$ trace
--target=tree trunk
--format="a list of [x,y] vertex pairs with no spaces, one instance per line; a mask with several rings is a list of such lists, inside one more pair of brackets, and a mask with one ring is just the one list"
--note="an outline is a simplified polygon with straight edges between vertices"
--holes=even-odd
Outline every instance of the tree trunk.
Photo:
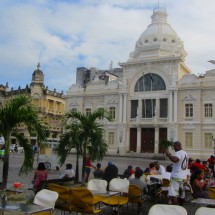
[[8,175],[9,165],[9,155],[7,155],[5,154],[3,158],[3,167],[2,182],[3,188],[6,188],[7,186]]
[[86,143],[84,143],[83,146],[83,156],[82,171],[82,186],[86,185],[85,184],[85,170],[86,156]]
[[86,158],[86,154],[84,151],[83,157],[82,170],[82,186],[84,186],[85,182],[85,166]]
[[3,188],[6,188],[7,186],[8,177],[9,165],[9,156],[10,140],[10,133],[8,134],[7,135],[5,139],[5,153],[3,159],[3,166],[2,181]]
[[79,181],[79,152],[77,149],[76,158],[76,169],[75,178],[75,182],[78,183]]

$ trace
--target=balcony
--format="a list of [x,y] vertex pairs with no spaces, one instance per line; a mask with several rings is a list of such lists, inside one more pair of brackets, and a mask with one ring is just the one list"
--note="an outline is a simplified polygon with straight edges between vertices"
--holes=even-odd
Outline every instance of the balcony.
[[161,124],[166,123],[168,122],[168,118],[159,118],[153,117],[155,118],[131,118],[130,121],[131,123],[138,124]]

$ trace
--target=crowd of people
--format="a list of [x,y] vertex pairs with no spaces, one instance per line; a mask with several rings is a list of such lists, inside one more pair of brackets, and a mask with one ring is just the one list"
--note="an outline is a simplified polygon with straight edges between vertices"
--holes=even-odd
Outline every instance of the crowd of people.
[[193,197],[196,198],[208,198],[207,186],[210,180],[210,178],[214,178],[215,179],[214,171],[215,159],[213,155],[211,155],[209,159],[206,161],[201,162],[199,158],[195,160],[191,158],[189,158],[188,164],[188,168],[190,171],[190,183],[192,187],[193,191]]
[[[162,179],[166,179],[170,181],[169,190],[168,189],[169,203],[172,204],[176,204],[183,205],[183,201],[185,197],[185,184],[190,182],[193,192],[193,198],[208,198],[208,194],[207,189],[209,182],[210,177],[215,179],[215,158],[212,154],[206,161],[202,161],[199,159],[188,158],[187,153],[183,150],[180,141],[175,141],[173,147],[175,152],[173,156],[167,148],[165,152],[171,163],[165,167],[157,161],[151,162],[144,170],[139,167],[133,168],[133,165],[128,165],[123,174],[124,175],[119,176],[129,180],[130,184],[134,184],[140,187],[143,194],[147,191],[147,186],[146,181],[142,179],[143,174],[148,175],[161,175]],[[112,179],[119,177],[118,167],[110,161],[105,169],[101,168],[101,163],[97,163],[95,167],[91,162],[90,156],[85,156],[85,182],[88,182],[92,167],[94,169],[93,174],[95,178],[103,179],[107,181],[108,185],[107,189],[109,189],[109,184]],[[36,171],[35,172],[33,180],[33,187],[35,191],[39,189],[41,182],[47,179],[48,175],[44,162],[40,162]],[[60,178],[71,178],[75,177],[75,172],[72,168],[72,164],[68,163],[65,170],[60,176]],[[4,139],[0,133],[0,150],[4,150]],[[33,157],[38,150],[36,144],[32,144],[32,151]]]
[[[145,180],[143,180],[143,175],[160,175],[162,179],[166,179],[170,181],[168,193],[169,199],[169,204],[177,204],[182,205],[185,197],[185,184],[189,182],[193,190],[193,198],[208,198],[208,194],[206,189],[209,182],[209,177],[215,177],[214,171],[215,159],[213,155],[206,161],[201,162],[199,158],[195,160],[191,158],[188,159],[187,153],[183,150],[180,141],[175,141],[173,147],[175,152],[173,156],[166,148],[166,156],[169,158],[170,164],[165,167],[157,161],[152,162],[144,169],[137,167],[133,168],[130,164],[124,171],[123,175],[120,176],[129,180],[130,184],[136,185],[140,187],[143,195],[147,192],[147,184]],[[103,179],[107,181],[109,186],[110,181],[114,178],[119,177],[119,174],[117,166],[111,162],[108,162],[108,166],[103,169],[101,166],[101,163],[97,163],[95,167],[91,162],[90,156],[86,156],[85,163],[85,181],[87,184],[92,168],[94,178]],[[47,178],[47,170],[45,170],[44,164],[39,163],[37,171],[35,172],[34,181],[34,188],[37,189],[39,182]],[[75,172],[72,168],[72,164],[68,163],[65,170],[60,176],[60,178],[75,177]]]

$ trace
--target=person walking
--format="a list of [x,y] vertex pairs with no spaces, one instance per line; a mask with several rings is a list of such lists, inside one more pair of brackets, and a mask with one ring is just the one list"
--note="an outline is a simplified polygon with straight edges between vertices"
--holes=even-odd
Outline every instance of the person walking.
[[85,161],[85,183],[88,183],[89,177],[91,171],[91,167],[93,167],[95,169],[97,168],[93,165],[92,165],[91,161],[91,157],[88,155],[87,154]]
[[171,174],[170,185],[169,191],[168,194],[170,198],[169,200],[171,200],[168,202],[174,205],[183,205],[183,201],[185,197],[185,194],[184,183],[187,177],[188,157],[186,152],[182,150],[181,142],[177,141],[173,144],[175,155],[171,155],[167,147],[166,152],[166,156],[173,162],[173,166]]

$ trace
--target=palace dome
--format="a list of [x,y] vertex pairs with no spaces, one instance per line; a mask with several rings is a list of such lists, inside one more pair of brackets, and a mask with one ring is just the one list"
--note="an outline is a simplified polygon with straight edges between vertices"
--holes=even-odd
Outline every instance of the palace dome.
[[152,20],[150,25],[148,25],[147,29],[142,33],[135,46],[134,52],[130,53],[130,60],[140,59],[152,57],[160,57],[179,56],[183,58],[186,56],[186,52],[184,50],[183,43],[174,30],[171,26],[167,21],[167,14],[165,10],[163,10],[159,9],[154,11],[152,16],[151,17]]

